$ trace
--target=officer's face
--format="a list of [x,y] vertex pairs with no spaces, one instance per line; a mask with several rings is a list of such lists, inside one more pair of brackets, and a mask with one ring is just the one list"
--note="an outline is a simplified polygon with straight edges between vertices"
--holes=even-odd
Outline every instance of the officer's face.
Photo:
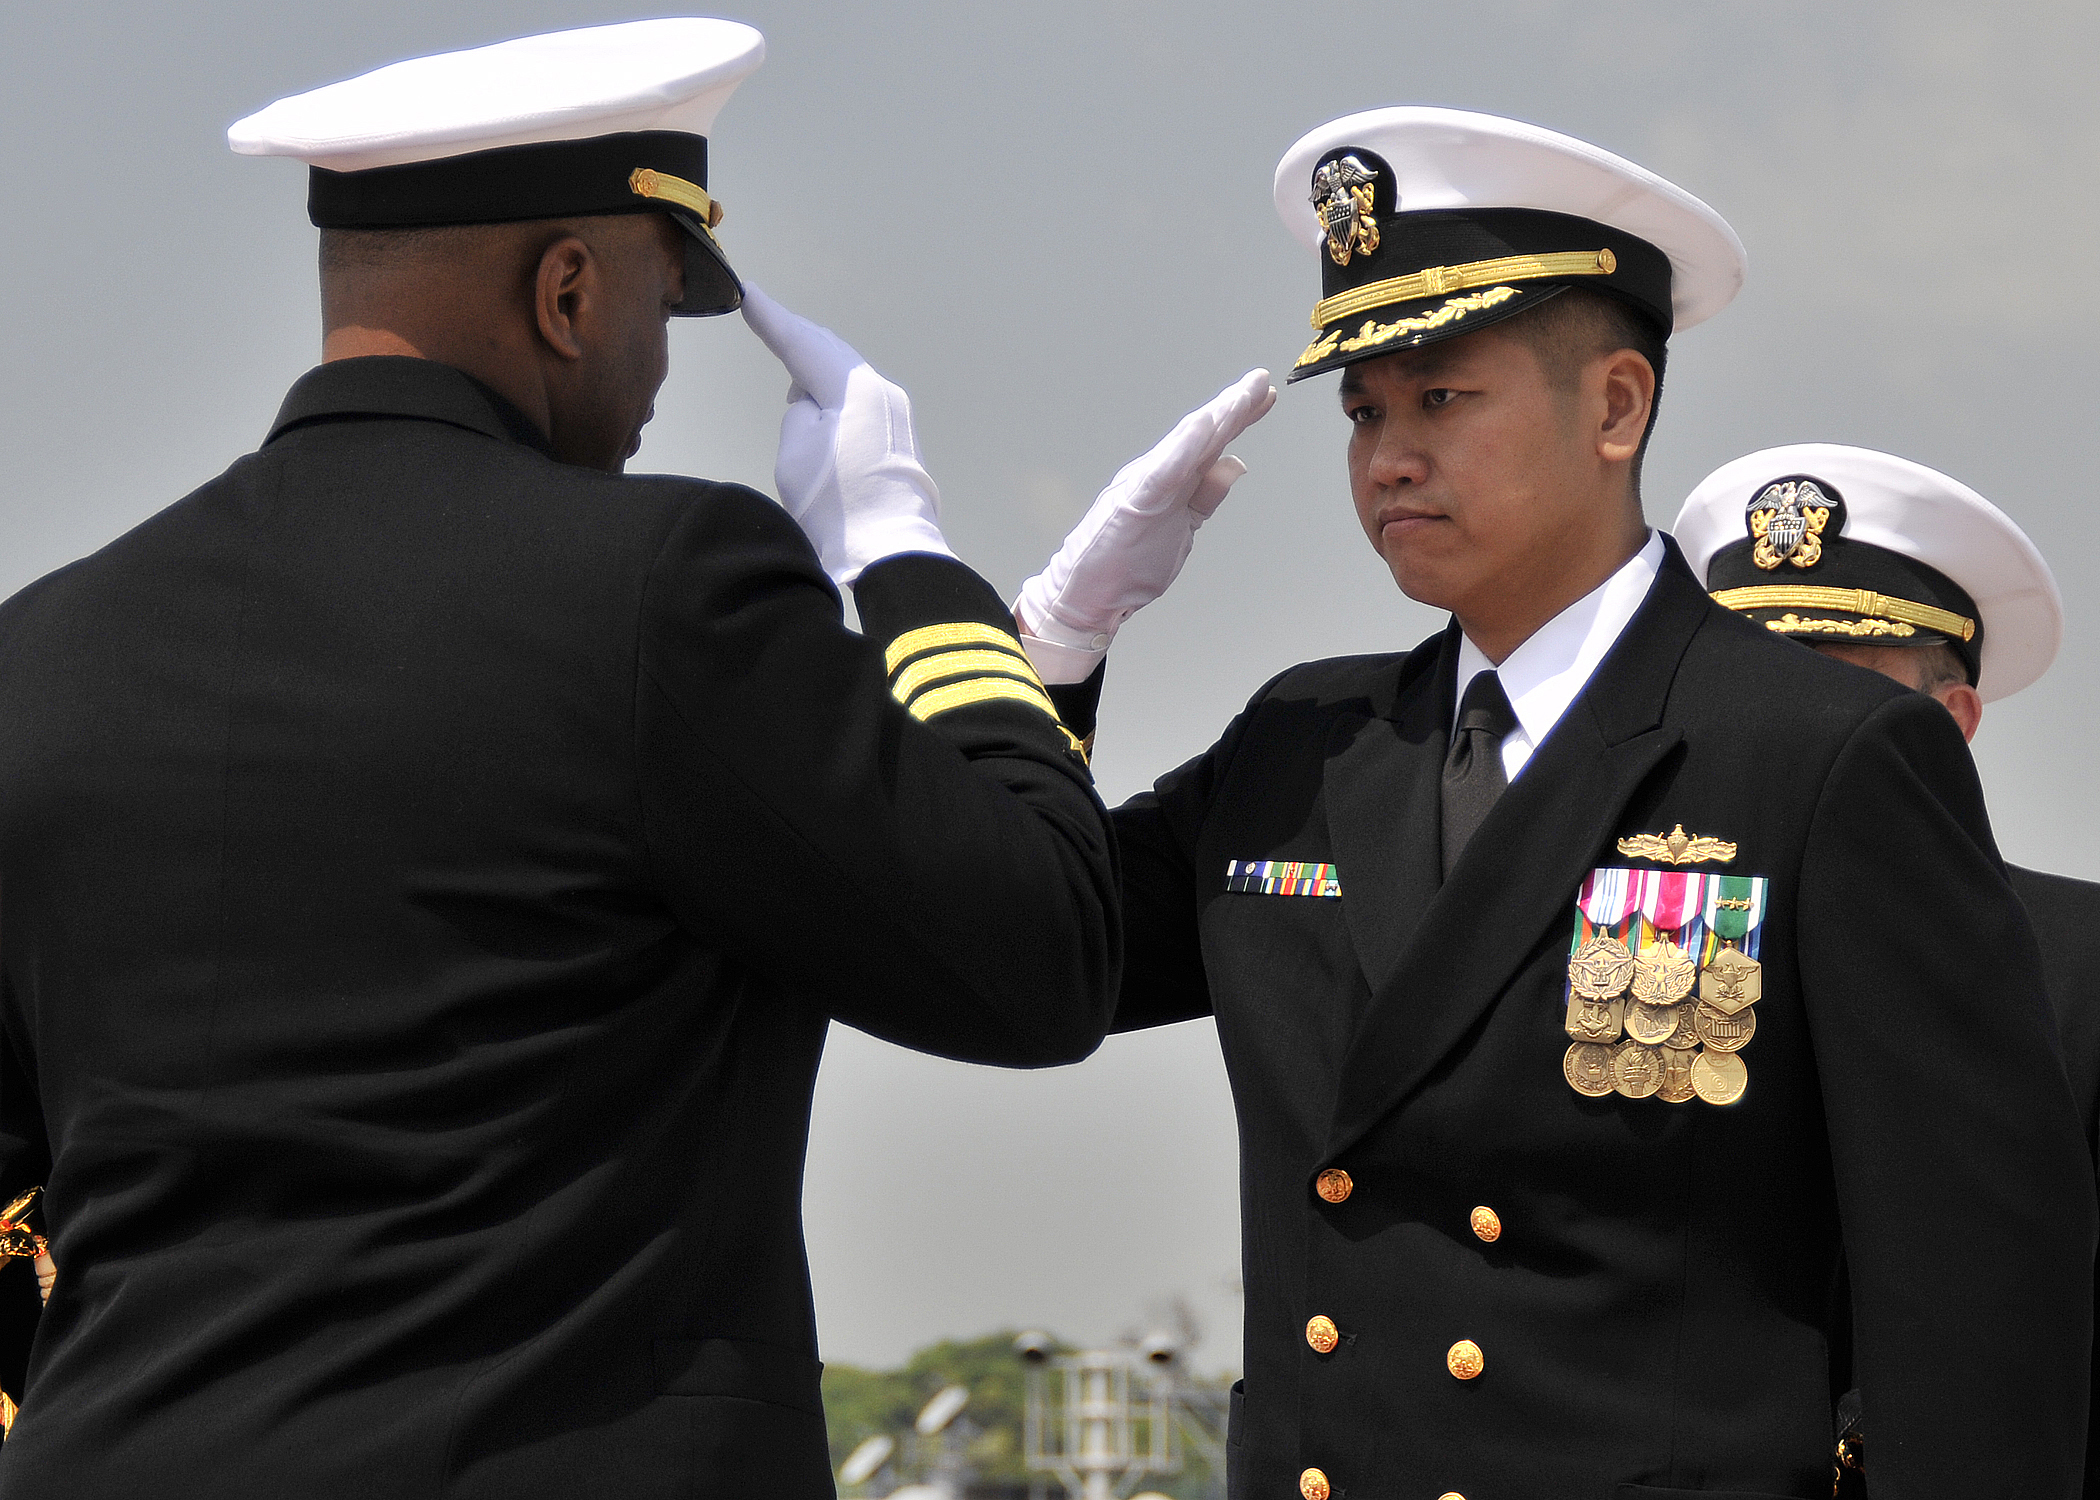
[[[1627,466],[1640,432],[1611,434],[1615,356],[1592,361],[1575,379],[1552,380],[1527,340],[1496,327],[1351,366],[1345,369],[1340,398],[1352,426],[1348,455],[1354,501],[1361,524],[1402,590],[1413,599],[1455,612],[1477,642],[1494,651],[1475,624],[1530,611],[1532,629],[1610,574],[1646,532],[1629,496]],[[1640,395],[1638,417],[1645,425],[1646,395]],[[1622,351],[1644,373],[1646,361]]]
[[683,298],[684,232],[665,214],[606,217],[588,226],[587,239],[592,263],[578,283],[572,329],[579,357],[570,360],[550,395],[557,409],[551,413],[556,456],[567,462],[618,472],[640,447],[642,429],[652,417],[654,399],[668,371],[668,325],[672,309]]

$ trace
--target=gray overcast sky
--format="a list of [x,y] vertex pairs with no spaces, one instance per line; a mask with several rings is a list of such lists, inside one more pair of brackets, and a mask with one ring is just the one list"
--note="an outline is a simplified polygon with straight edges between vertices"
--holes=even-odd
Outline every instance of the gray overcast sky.
[[[1601,143],[1672,177],[1732,219],[1752,257],[1745,295],[1676,345],[1647,478],[1650,517],[1664,524],[1703,473],[1752,447],[1819,439],[1888,448],[1955,473],[2014,515],[2053,561],[2070,607],[2065,654],[2041,684],[1992,710],[1977,747],[2004,849],[2023,863],[2100,878],[2086,761],[2100,657],[2092,477],[2100,471],[2100,289],[2083,262],[2100,235],[2100,7],[2071,1],[1497,0],[1425,3],[820,4],[782,0],[725,11],[766,31],[771,59],[726,108],[714,138],[714,179],[735,264],[792,306],[832,324],[913,393],[957,548],[1009,593],[1046,556],[1103,481],[1189,407],[1253,364],[1283,370],[1304,344],[1318,273],[1269,208],[1274,161],[1303,130],[1346,111],[1406,101],[1512,113]],[[223,127],[267,101],[402,57],[547,29],[667,13],[592,0],[231,0],[175,5],[74,0],[15,9],[0,72],[4,275],[13,289],[0,403],[9,478],[0,493],[0,594],[99,545],[253,448],[287,385],[316,358],[318,318],[300,167],[228,155]],[[826,1356],[882,1363],[933,1337],[1022,1321],[1105,1338],[1181,1293],[1210,1321],[1203,1365],[1237,1363],[1235,1132],[1213,1033],[1206,1022],[1114,1041],[1083,1067],[1024,1076],[930,1061],[836,1030],[821,1084],[806,1203]],[[1397,595],[1350,517],[1332,378],[1298,385],[1237,449],[1253,470],[1207,529],[1176,593],[1124,631],[1112,663],[1097,770],[1112,800],[1205,746],[1258,684],[1293,660],[1410,645],[1439,621]],[[736,318],[678,326],[672,377],[637,467],[743,480],[767,489],[784,378]]]

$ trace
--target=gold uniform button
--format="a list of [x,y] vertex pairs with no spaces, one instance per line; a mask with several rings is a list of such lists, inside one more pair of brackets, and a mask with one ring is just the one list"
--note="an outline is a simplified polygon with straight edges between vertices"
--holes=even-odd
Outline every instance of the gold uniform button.
[[1471,1380],[1479,1376],[1484,1370],[1484,1354],[1478,1345],[1470,1340],[1460,1340],[1452,1345],[1447,1353],[1447,1368],[1454,1377],[1461,1380]]
[[1480,1205],[1471,1210],[1470,1223],[1472,1231],[1478,1239],[1486,1243],[1493,1243],[1501,1237],[1502,1225],[1498,1215],[1491,1207]]
[[1305,1332],[1306,1340],[1312,1349],[1323,1355],[1333,1352],[1339,1342],[1338,1326],[1329,1318],[1323,1315],[1316,1315],[1307,1322]]
[[1447,1492],[1438,1500],[1465,1500],[1465,1497],[1457,1492]]
[[1320,1172],[1316,1180],[1316,1190],[1321,1198],[1330,1204],[1338,1204],[1347,1200],[1353,1192],[1353,1181],[1349,1173],[1339,1168],[1331,1167]]
[[1300,1477],[1299,1488],[1303,1500],[1330,1500],[1332,1488],[1327,1476],[1318,1467],[1304,1469]]

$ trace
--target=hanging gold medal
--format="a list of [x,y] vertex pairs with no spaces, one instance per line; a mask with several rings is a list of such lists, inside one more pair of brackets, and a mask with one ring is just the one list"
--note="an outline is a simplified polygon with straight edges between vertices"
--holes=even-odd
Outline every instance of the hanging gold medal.
[[1612,1093],[1617,1084],[1613,1048],[1599,1044],[1578,1042],[1570,1045],[1564,1056],[1564,1074],[1571,1087],[1578,1093],[1592,1097],[1600,1097]]
[[1667,935],[1663,935],[1655,943],[1645,946],[1634,964],[1631,986],[1635,1000],[1658,1006],[1674,1005],[1690,996],[1696,980],[1696,967],[1690,955]]
[[1627,1034],[1639,1043],[1654,1045],[1664,1043],[1677,1033],[1680,1028],[1685,1007],[1659,1007],[1637,1002],[1627,1007],[1623,1022]]
[[1607,1000],[1588,999],[1578,994],[1571,994],[1567,1003],[1565,1030],[1575,1042],[1610,1044],[1620,1039],[1627,1002],[1623,997]]
[[1663,1061],[1658,1048],[1630,1041],[1619,1043],[1614,1053],[1614,1085],[1617,1093],[1629,1098],[1645,1099],[1657,1093],[1663,1082]]
[[1699,1053],[1696,1047],[1684,1048],[1666,1046],[1659,1049],[1662,1060],[1662,1076],[1658,1097],[1669,1103],[1676,1104],[1688,1102],[1697,1096],[1691,1076]]
[[1743,1049],[1755,1034],[1757,1024],[1756,1011],[1746,1008],[1733,1015],[1723,1014],[1706,1003],[1700,1002],[1695,1017],[1695,1026],[1699,1039],[1709,1051],[1720,1053],[1734,1053]]
[[1701,1052],[1692,1064],[1691,1083],[1699,1098],[1713,1105],[1730,1105],[1742,1097],[1747,1087],[1747,1067],[1741,1058],[1729,1052]]
[[1625,944],[1616,938],[1600,934],[1587,940],[1570,959],[1568,968],[1570,984],[1576,995],[1593,1000],[1610,1000],[1624,992],[1635,971],[1635,959]]
[[1761,996],[1761,963],[1733,946],[1723,946],[1701,973],[1699,989],[1702,1002],[1724,1015],[1733,1015],[1756,1002]]

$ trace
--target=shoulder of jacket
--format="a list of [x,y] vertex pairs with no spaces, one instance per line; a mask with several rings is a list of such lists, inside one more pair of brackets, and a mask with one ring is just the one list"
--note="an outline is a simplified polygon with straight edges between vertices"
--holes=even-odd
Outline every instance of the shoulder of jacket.
[[552,465],[559,474],[561,512],[590,519],[591,527],[623,530],[658,562],[674,554],[690,562],[725,557],[754,545],[766,555],[783,548],[799,554],[808,548],[798,527],[785,510],[768,496],[741,484],[666,474],[619,475]]
[[1296,664],[1273,677],[1259,695],[1258,701],[1265,703],[1279,700],[1337,707],[1353,704],[1376,695],[1391,693],[1408,653],[1382,653],[1329,658]]
[[695,511],[767,514],[787,518],[779,505],[763,494],[742,484],[669,474],[611,474],[559,465],[551,465],[569,481],[585,489],[596,489],[607,502],[632,508],[683,515]]
[[2100,883],[2060,874],[2035,870],[2008,863],[2005,869],[2010,882],[2023,899],[2031,902],[2038,899],[2066,905],[2077,904],[2100,914]]
[[1754,719],[1762,728],[1807,731],[1819,726],[1846,734],[1893,701],[1923,696],[1880,673],[1829,657],[1791,638],[1771,632],[1717,603],[1697,636],[1686,662],[1698,681],[1716,684],[1738,708],[1754,706]]
[[85,573],[93,559],[92,555],[62,565],[25,585],[0,603],[0,630],[34,612],[44,600],[64,593],[70,583]]
[[1324,727],[1348,719],[1371,719],[1387,715],[1396,701],[1407,654],[1382,654],[1324,659],[1295,665],[1274,676],[1253,695],[1237,719],[1237,742],[1316,748],[1325,743]]

